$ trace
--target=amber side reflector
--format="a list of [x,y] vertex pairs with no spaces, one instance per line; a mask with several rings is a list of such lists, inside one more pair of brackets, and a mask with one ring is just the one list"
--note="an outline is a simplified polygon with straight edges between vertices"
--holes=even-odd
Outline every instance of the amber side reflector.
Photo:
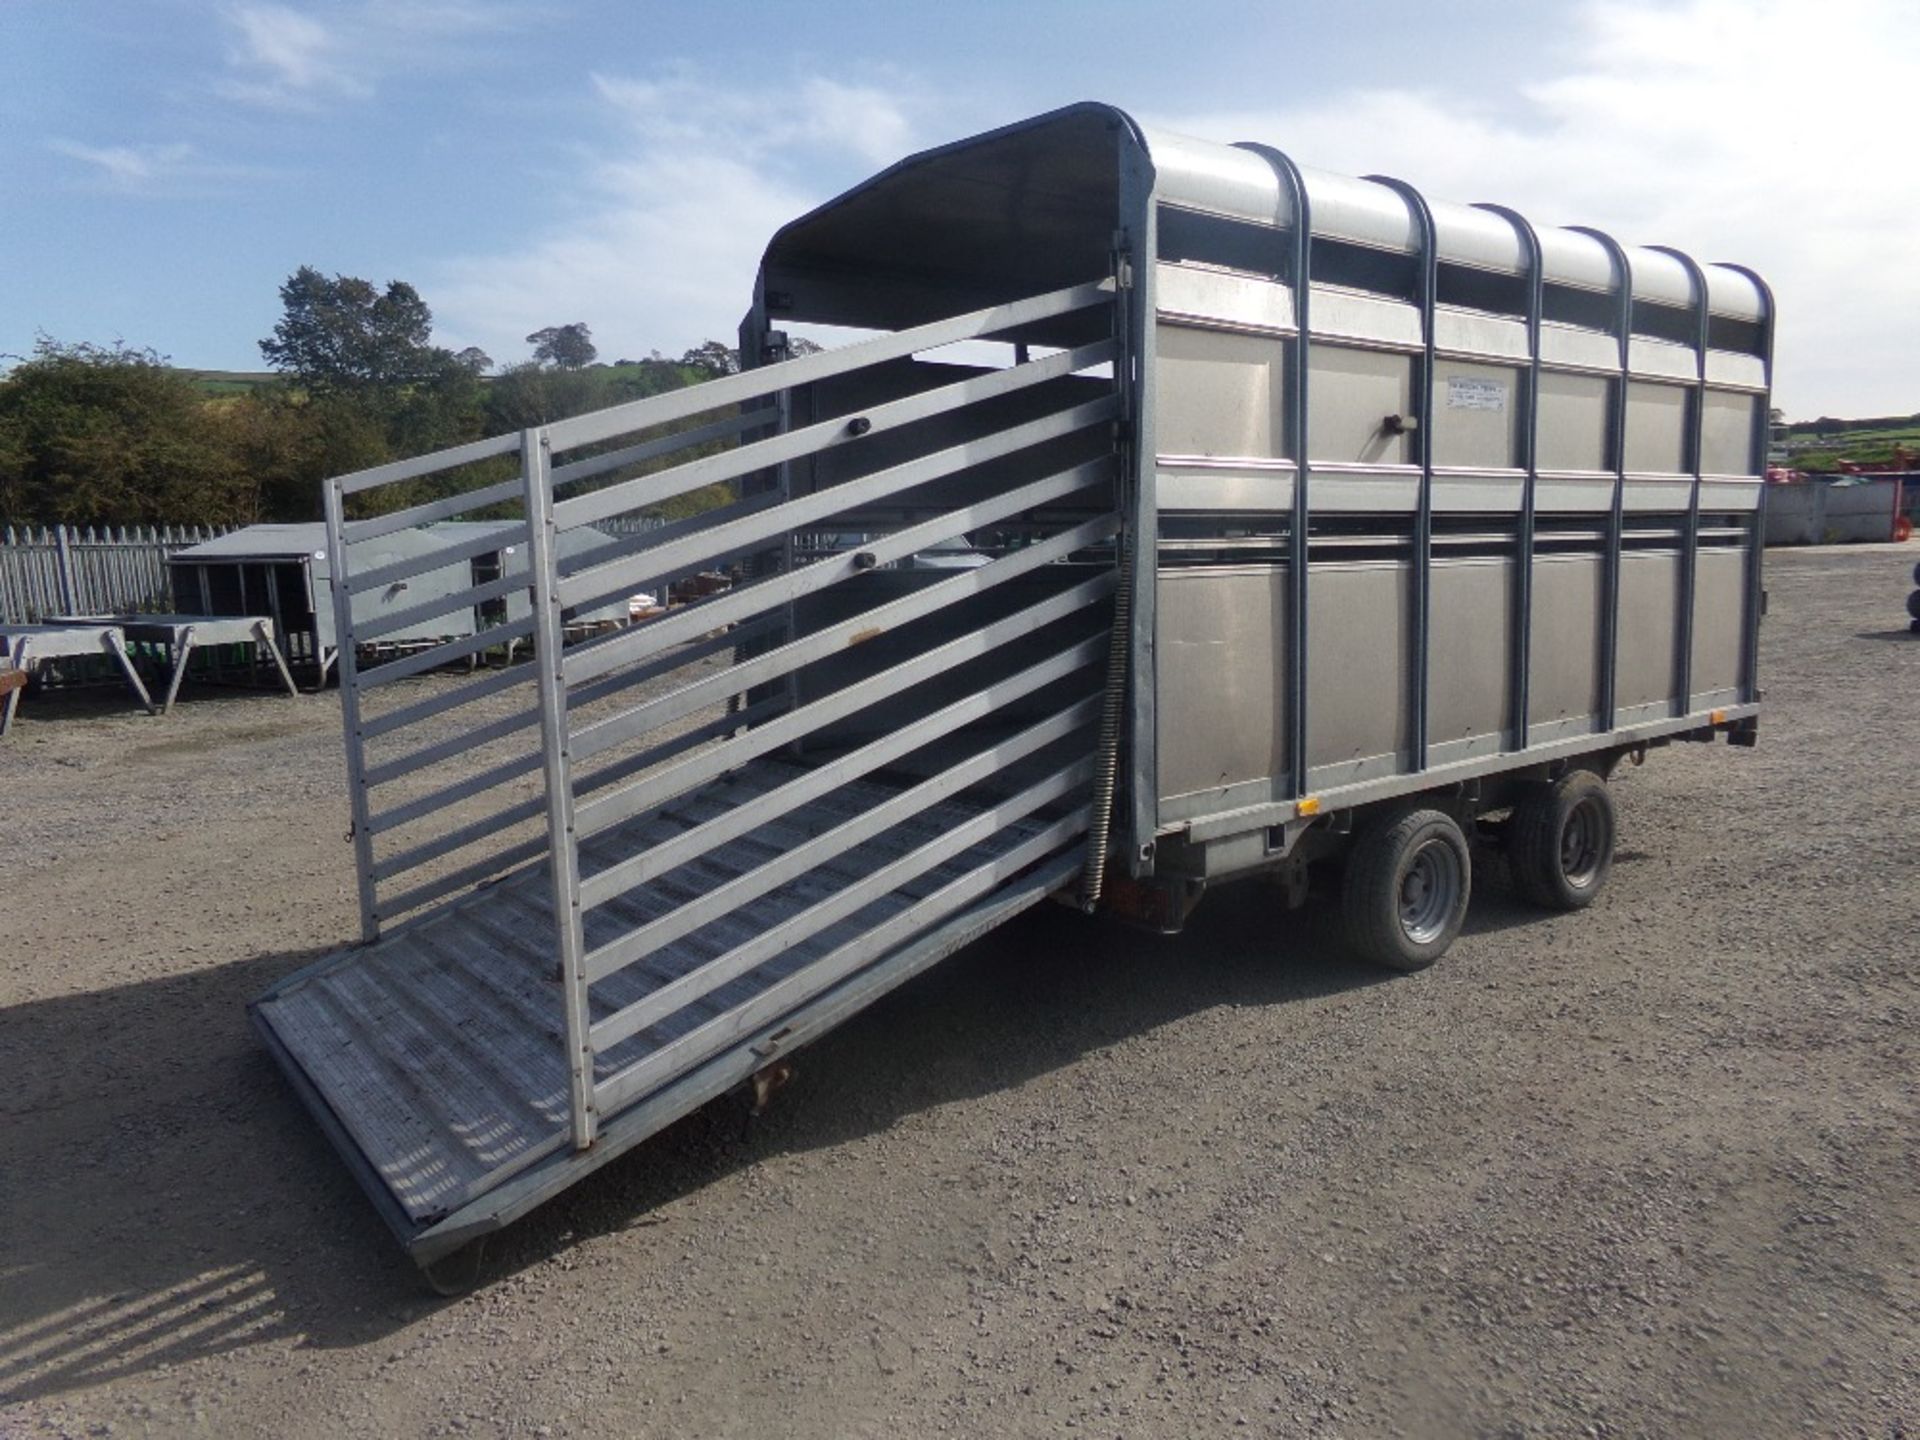
[[1726,710],[1722,709],[1710,710],[1710,722],[1717,726],[1725,723],[1727,718]]
[[1296,811],[1297,816],[1309,817],[1316,815],[1320,812],[1321,804],[1319,797],[1305,797],[1297,802]]

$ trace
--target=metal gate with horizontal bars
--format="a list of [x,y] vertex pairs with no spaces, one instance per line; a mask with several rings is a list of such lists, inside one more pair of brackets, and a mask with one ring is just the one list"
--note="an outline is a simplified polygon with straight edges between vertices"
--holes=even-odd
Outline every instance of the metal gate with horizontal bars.
[[[623,1111],[670,1091],[692,1103],[873,997],[1009,912],[1074,882],[1109,806],[1123,663],[1110,657],[1114,596],[1121,583],[1124,292],[1098,280],[329,482],[326,501],[364,944],[291,979],[255,1005],[263,1035],[408,1239],[524,1172],[586,1155]],[[464,609],[475,617],[451,639],[368,668],[355,661],[390,631]],[[512,551],[526,559],[476,572],[475,583],[410,603],[408,582]],[[645,592],[649,617],[612,629],[573,621]],[[667,521],[638,535],[594,528],[642,512]],[[461,516],[514,521],[503,527],[438,527]],[[402,531],[436,539],[393,558]],[[531,641],[532,663],[490,664]],[[408,504],[372,514],[381,491]]]

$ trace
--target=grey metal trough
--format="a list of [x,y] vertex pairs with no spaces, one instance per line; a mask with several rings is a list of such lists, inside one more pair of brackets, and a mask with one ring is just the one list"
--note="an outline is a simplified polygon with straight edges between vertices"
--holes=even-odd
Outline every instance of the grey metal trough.
[[[53,623],[0,626],[0,656],[10,668],[26,674],[64,658],[93,658],[103,655],[111,657],[149,715],[159,713],[127,652],[125,629],[117,623],[88,621],[76,623]],[[0,737],[10,729],[24,689],[12,685],[0,694]]]

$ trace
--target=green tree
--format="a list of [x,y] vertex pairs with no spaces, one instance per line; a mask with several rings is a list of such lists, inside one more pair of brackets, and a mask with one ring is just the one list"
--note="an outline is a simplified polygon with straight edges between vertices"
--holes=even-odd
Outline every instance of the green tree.
[[589,327],[584,321],[544,328],[527,336],[526,341],[534,346],[533,359],[536,363],[549,364],[562,369],[580,369],[593,363],[597,357],[597,348],[592,344]]
[[[216,406],[216,413],[230,449],[256,485],[260,519],[286,521],[321,518],[321,482],[328,477],[372,467],[392,457],[393,449],[387,418],[344,396],[312,396],[278,385]],[[379,499],[391,502],[391,495],[381,492]]]
[[719,378],[739,372],[741,367],[738,351],[716,340],[708,340],[684,353],[678,363],[698,371],[700,379]]
[[454,356],[431,344],[432,313],[415,288],[403,281],[391,281],[383,292],[364,279],[340,275],[327,277],[311,266],[302,266],[279,288],[284,312],[271,337],[260,342],[261,352],[272,367],[314,393],[401,387],[431,382],[444,375]]
[[253,480],[237,459],[209,403],[194,383],[152,350],[59,343],[43,335],[31,356],[0,381],[0,521],[99,524],[241,521],[256,518],[259,498]]
[[484,400],[487,433],[496,433],[532,428],[617,401],[607,395],[609,384],[606,371],[549,368],[533,360],[507,366],[487,384]]
[[[287,433],[274,450],[273,490],[279,504],[311,514],[320,481],[328,476],[450,446],[479,436],[483,413],[480,374],[492,361],[473,347],[458,355],[432,343],[432,314],[423,297],[408,283],[394,280],[382,291],[363,278],[327,275],[303,265],[279,289],[284,311],[271,337],[259,343],[263,354],[288,382],[282,393],[266,404]],[[367,503],[398,505],[418,499],[419,486],[384,491]]]

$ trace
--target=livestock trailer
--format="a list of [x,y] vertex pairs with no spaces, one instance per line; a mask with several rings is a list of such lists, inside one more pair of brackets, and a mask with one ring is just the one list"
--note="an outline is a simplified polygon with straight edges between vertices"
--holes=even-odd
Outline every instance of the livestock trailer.
[[[530,567],[443,597],[463,610],[528,589],[528,610],[371,672],[339,650],[363,941],[283,981],[252,1007],[258,1031],[413,1257],[431,1268],[716,1095],[749,1083],[764,1095],[793,1050],[1011,915],[1050,896],[1172,930],[1209,886],[1265,874],[1277,907],[1302,900],[1312,870],[1339,879],[1349,935],[1361,956],[1405,970],[1430,964],[1456,936],[1471,892],[1470,830],[1504,842],[1522,891],[1551,907],[1582,906],[1606,879],[1613,845],[1612,766],[1675,739],[1754,741],[1771,298],[1754,274],[1582,230],[1539,229],[1511,209],[1431,201],[1406,182],[1312,171],[1265,144],[1219,145],[1144,129],[1115,108],[1087,103],[912,157],[781,229],[767,247],[741,333],[744,373],[327,482],[328,550],[338,631],[354,635],[357,599],[444,565],[444,553],[388,557],[384,541],[473,509],[516,505]],[[652,622],[570,637],[565,613],[720,565],[743,582]],[[389,681],[521,638],[535,659],[396,701]],[[714,507],[567,558],[569,532],[698,492]],[[787,325],[863,331],[845,347],[791,356]],[[385,513],[382,488],[428,476],[444,499]],[[985,559],[960,568],[900,562],[957,548]]]

